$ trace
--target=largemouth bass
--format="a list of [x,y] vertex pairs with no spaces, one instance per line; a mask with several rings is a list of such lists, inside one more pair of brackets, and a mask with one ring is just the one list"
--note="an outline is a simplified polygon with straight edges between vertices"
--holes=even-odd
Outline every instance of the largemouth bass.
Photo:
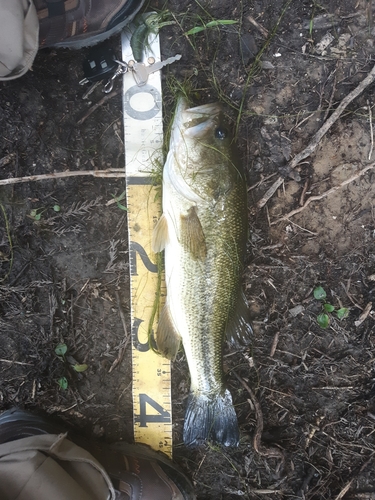
[[231,137],[223,121],[220,104],[216,103],[189,108],[186,100],[182,97],[178,102],[171,132],[170,146],[163,172],[163,214],[155,227],[152,244],[155,252],[165,250],[165,272],[167,292],[166,302],[160,316],[156,334],[157,349],[166,357],[174,360],[182,340],[190,372],[191,386],[185,418],[183,438],[186,445],[197,445],[208,439],[226,446],[237,446],[239,441],[238,424],[230,393],[223,385],[222,353],[225,334],[235,344],[246,344],[252,332],[248,317],[248,311],[241,285],[241,278],[247,238],[247,192],[243,173],[238,164],[232,150]]

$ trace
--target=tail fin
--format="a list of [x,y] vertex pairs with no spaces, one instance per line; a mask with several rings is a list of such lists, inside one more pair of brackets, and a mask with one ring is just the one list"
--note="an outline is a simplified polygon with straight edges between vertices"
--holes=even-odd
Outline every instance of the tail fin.
[[224,446],[238,446],[239,442],[239,433],[236,413],[234,409],[230,392],[226,389],[224,393],[211,398],[205,395],[197,395],[191,393],[188,400],[188,404],[185,416],[183,439],[186,446],[196,446],[202,444],[207,440],[211,440]]

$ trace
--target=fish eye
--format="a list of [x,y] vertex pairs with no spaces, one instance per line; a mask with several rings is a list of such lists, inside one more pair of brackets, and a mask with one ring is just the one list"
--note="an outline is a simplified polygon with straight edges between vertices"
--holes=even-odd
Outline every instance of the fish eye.
[[227,136],[227,131],[226,129],[222,127],[217,127],[215,131],[215,138],[222,140],[224,140]]

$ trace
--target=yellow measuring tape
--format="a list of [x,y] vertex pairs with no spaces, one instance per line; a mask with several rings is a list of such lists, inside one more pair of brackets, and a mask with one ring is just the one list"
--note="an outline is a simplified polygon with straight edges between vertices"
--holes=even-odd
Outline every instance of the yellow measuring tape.
[[[157,162],[162,162],[163,131],[161,85],[160,71],[149,75],[148,83],[142,86],[137,85],[131,72],[124,73],[123,88],[123,105],[126,173],[130,263],[133,393],[134,437],[136,442],[144,443],[172,457],[172,419],[170,378],[171,374],[170,362],[153,351],[149,341],[149,330],[154,316],[157,294],[165,295],[165,288],[163,280],[159,291],[160,279],[155,255],[151,251],[152,232],[161,212],[161,200],[160,193],[153,185],[151,174]],[[159,37],[153,34],[149,44],[145,49],[144,60],[153,57],[156,61],[160,59]],[[130,33],[124,32],[122,36],[122,58],[124,62],[134,59],[130,45]]]

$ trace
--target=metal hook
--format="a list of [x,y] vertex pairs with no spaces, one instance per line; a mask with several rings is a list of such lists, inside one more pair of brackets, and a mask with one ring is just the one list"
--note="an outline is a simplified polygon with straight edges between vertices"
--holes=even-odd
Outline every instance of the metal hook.
[[127,72],[129,67],[127,63],[126,62],[115,59],[114,60],[118,65],[118,67],[115,72],[112,76],[107,82],[104,86],[103,91],[105,93],[109,93],[113,90],[114,82],[114,81],[117,77],[118,76]]

